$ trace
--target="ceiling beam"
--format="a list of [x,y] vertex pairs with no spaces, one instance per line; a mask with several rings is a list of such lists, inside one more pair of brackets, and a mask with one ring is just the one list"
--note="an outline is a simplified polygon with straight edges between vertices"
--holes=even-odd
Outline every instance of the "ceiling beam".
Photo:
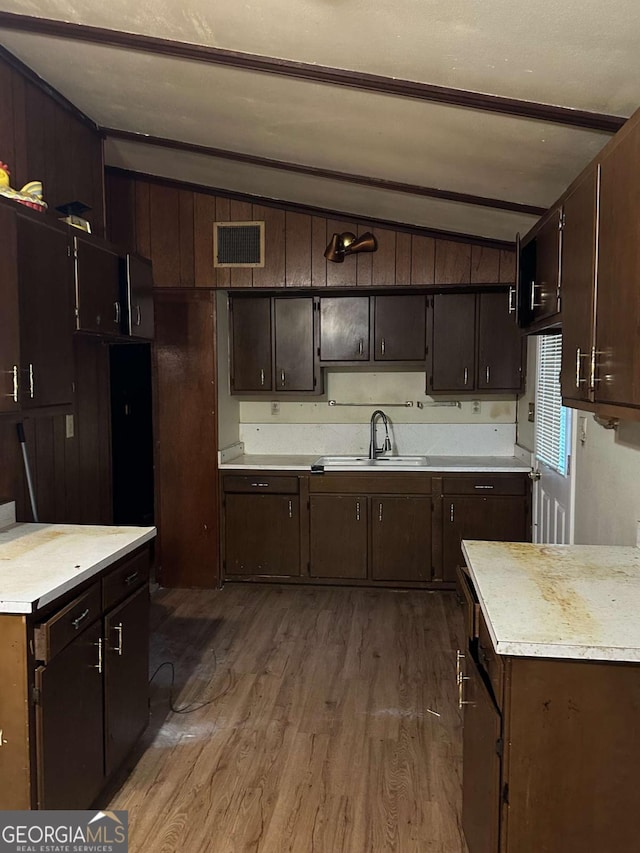
[[0,28],[80,41],[129,50],[235,68],[241,70],[272,74],[319,83],[449,105],[586,129],[615,133],[626,121],[625,117],[598,113],[481,93],[325,66],[252,54],[81,24],[0,11]]
[[388,191],[439,199],[470,205],[503,210],[536,216],[540,216],[546,212],[546,208],[522,203],[429,187],[388,180],[273,159],[165,138],[128,131],[101,127],[101,132],[107,137],[176,150],[243,163],[250,165],[275,169],[320,178],[345,182]]

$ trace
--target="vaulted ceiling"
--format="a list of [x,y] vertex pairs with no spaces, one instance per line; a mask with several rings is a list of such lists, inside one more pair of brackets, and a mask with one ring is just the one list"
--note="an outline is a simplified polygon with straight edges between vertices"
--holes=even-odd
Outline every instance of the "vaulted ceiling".
[[542,210],[551,204],[640,103],[640,4],[635,0],[604,4],[599,0],[398,0],[385,3],[361,0],[145,0],[1,0],[0,43],[107,131],[106,164],[220,189],[376,219],[503,240],[528,230]]

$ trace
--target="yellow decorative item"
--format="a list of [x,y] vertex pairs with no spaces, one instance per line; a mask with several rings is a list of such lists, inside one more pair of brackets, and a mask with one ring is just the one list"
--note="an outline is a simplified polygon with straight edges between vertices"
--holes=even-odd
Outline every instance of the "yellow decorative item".
[[0,195],[44,213],[48,205],[43,201],[43,190],[41,181],[31,181],[24,185],[20,191],[14,190],[10,185],[10,172],[7,164],[0,161]]

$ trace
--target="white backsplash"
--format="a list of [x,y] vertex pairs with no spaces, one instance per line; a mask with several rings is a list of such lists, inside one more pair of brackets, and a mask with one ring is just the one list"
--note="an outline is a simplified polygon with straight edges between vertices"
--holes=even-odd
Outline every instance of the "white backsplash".
[[[242,423],[240,427],[240,439],[244,444],[246,454],[333,455],[367,454],[369,445],[369,426],[364,424],[346,424]],[[392,425],[391,432],[393,451],[398,454],[419,454],[443,456],[510,456],[514,455],[515,435],[515,424],[490,423],[486,424],[401,423]],[[380,423],[377,428],[378,444],[382,443],[384,430]]]

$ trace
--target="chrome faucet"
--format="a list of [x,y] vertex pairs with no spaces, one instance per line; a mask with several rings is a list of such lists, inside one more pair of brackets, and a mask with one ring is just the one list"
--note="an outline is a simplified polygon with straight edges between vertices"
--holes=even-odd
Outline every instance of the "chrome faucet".
[[[388,427],[388,419],[385,413],[381,410],[375,410],[372,414],[370,421],[370,432],[369,455],[369,459],[375,460],[378,455],[391,450],[391,444]],[[376,420],[379,416],[381,418],[385,428],[385,438],[382,446],[377,448],[376,439]]]

